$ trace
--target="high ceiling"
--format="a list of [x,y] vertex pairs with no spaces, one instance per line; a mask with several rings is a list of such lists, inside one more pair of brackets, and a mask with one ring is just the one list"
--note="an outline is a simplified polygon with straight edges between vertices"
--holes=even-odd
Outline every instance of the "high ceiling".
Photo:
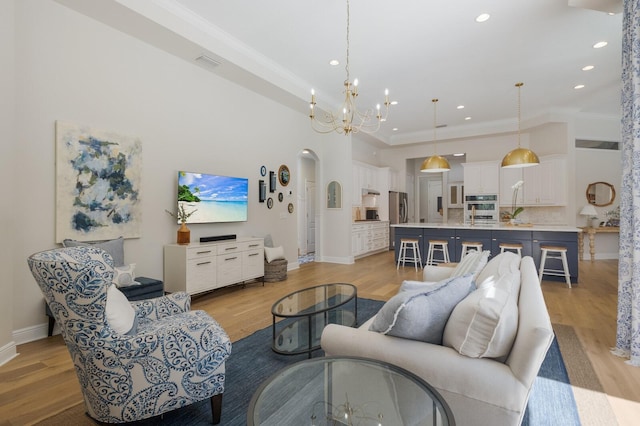
[[[433,136],[433,98],[438,98],[438,126],[447,126],[437,132],[439,138],[482,133],[482,129],[513,126],[517,111],[517,90],[514,83],[522,81],[522,119],[556,113],[581,113],[619,117],[620,100],[622,0],[350,0],[350,75],[360,80],[358,104],[361,108],[370,107],[382,101],[384,88],[389,88],[391,100],[398,102],[376,137],[386,144],[397,145],[431,140]],[[315,89],[319,106],[337,111],[341,102],[346,60],[346,0],[305,1],[301,0],[258,1],[254,0],[149,0],[144,7],[133,0],[117,0],[118,4],[132,10],[191,43],[182,56],[191,61],[202,52],[220,63],[210,70],[307,113],[311,87]],[[86,6],[85,0],[58,0],[126,31],[127,22],[114,23],[118,17],[109,18],[95,6]],[[155,45],[179,55],[176,45],[166,36],[154,38]],[[490,13],[490,19],[482,23],[474,22],[480,13]],[[593,45],[601,40],[609,43],[606,47],[594,50]],[[340,66],[328,65],[331,59],[338,59]],[[588,65],[595,66],[590,72],[581,69]]]

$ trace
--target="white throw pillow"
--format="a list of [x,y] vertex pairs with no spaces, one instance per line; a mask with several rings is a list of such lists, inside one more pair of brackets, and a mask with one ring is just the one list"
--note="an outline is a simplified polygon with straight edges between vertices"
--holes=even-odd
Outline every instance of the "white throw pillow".
[[475,288],[472,282],[472,274],[461,277],[451,278],[417,291],[402,291],[385,303],[371,324],[369,330],[394,336],[437,344],[441,344],[444,328],[453,308]]
[[284,250],[282,246],[281,246],[273,248],[269,247],[264,247],[264,251],[266,262],[270,263],[274,260],[281,259],[285,259]]
[[114,285],[110,285],[107,291],[107,298],[105,312],[109,326],[115,331],[120,334],[135,334],[137,330],[135,326],[137,325],[135,310],[124,294]]
[[135,269],[136,263],[127,265],[114,268],[114,274],[112,282],[119,287],[125,287],[137,284],[135,281]]
[[510,290],[515,287],[514,282],[521,280],[519,273],[507,273],[501,276],[495,285],[487,285],[473,292],[458,304],[453,310],[444,330],[443,345],[456,349],[460,354],[474,358],[496,358],[508,356],[517,333],[518,323],[518,308],[517,303]]

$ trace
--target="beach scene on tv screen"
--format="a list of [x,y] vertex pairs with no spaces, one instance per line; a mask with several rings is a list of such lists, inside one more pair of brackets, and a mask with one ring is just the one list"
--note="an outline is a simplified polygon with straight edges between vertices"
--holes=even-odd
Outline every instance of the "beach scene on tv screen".
[[248,179],[242,178],[180,171],[178,175],[178,209],[184,206],[186,213],[195,212],[188,218],[187,223],[235,222],[247,220],[248,202]]

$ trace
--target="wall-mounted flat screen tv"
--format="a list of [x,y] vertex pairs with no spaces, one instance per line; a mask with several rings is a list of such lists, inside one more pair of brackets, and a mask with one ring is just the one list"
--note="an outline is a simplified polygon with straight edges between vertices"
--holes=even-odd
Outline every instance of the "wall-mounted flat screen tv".
[[184,207],[186,213],[195,212],[187,219],[187,223],[211,223],[247,221],[248,207],[248,179],[244,178],[224,176],[209,174],[178,171],[178,208]]

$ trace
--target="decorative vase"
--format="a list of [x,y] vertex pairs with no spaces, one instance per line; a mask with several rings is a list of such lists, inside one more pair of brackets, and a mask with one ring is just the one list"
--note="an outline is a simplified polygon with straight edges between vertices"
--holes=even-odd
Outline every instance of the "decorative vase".
[[185,222],[183,222],[177,232],[177,244],[184,245],[188,245],[190,242],[190,229],[187,227]]

